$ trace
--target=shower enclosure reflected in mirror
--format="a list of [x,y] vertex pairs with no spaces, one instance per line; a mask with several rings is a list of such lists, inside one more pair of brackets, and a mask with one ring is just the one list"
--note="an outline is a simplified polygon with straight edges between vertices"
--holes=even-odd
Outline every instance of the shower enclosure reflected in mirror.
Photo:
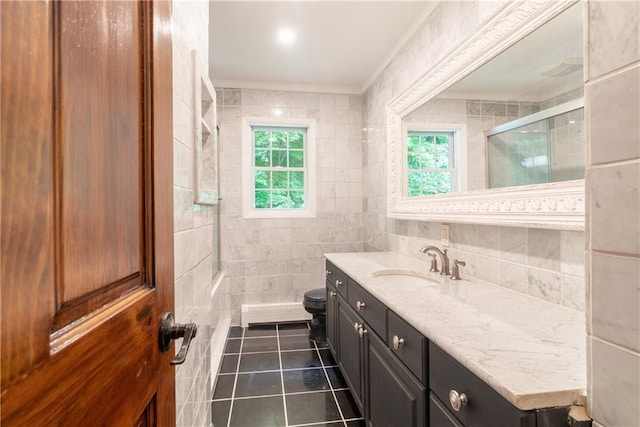
[[488,188],[495,188],[584,179],[585,159],[583,131],[584,105],[583,97],[496,127],[486,132]]

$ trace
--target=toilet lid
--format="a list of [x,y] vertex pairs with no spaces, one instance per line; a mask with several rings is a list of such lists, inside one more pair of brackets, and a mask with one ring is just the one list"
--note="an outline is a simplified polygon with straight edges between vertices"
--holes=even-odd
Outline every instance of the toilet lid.
[[304,295],[304,307],[309,310],[315,310],[324,311],[326,308],[326,292],[324,288],[318,288],[306,292]]
[[325,288],[318,288],[305,292],[304,297],[305,301],[316,302],[322,302],[326,301],[326,295]]

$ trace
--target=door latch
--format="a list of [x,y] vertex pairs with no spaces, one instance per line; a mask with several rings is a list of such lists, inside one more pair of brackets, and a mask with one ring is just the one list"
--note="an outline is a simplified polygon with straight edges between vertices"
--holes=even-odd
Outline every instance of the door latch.
[[181,364],[185,361],[188,350],[192,339],[195,338],[197,331],[197,326],[195,323],[179,324],[175,323],[173,314],[169,312],[162,315],[159,337],[159,342],[160,350],[164,352],[168,351],[170,349],[172,340],[183,338],[181,347],[178,353],[170,362],[171,365],[176,365]]

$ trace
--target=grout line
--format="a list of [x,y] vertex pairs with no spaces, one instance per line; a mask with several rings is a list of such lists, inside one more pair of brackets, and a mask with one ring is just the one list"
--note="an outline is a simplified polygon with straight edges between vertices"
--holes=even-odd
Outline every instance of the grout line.
[[284,412],[285,426],[288,427],[289,425],[288,419],[286,402],[285,393],[285,389],[283,372],[282,355],[281,357],[280,342],[279,329],[276,323],[276,333],[277,339],[278,355],[280,367],[280,375],[282,392],[282,396],[283,408]]
[[336,395],[334,389],[327,372],[324,361],[320,355],[320,352],[317,345],[315,341],[313,341],[315,348],[326,378],[328,384],[336,405],[338,409],[341,419],[345,427],[347,426],[344,416]]
[[230,427],[231,421],[232,412],[234,404],[234,400],[235,396],[239,370],[241,359],[242,348],[244,343],[245,328],[243,328],[242,333],[242,339],[240,347],[240,354],[238,355],[238,359],[236,369],[232,394],[228,417],[227,427]]

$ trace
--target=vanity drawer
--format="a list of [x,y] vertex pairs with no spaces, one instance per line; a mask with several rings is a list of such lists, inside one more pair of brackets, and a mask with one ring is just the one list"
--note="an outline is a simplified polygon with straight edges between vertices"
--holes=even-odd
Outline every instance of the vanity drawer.
[[[451,415],[467,427],[476,426],[511,426],[532,427],[536,425],[535,413],[521,411],[501,396],[492,388],[481,380],[470,371],[433,343],[429,341],[429,387],[434,395],[444,404]],[[458,412],[454,410],[450,398],[450,391],[456,391],[460,396],[465,395],[467,400],[466,405],[461,406]]]
[[346,298],[347,298],[347,288],[348,276],[345,274],[338,268],[329,261],[326,261],[326,279],[328,283],[335,287],[339,294]]
[[356,282],[349,278],[348,285],[348,302],[364,320],[380,337],[386,337],[386,306],[379,301],[365,290]]
[[459,422],[449,411],[439,399],[432,393],[430,393],[429,400],[429,426],[448,427],[464,427]]
[[389,309],[387,316],[387,344],[391,350],[409,369],[423,384],[427,384],[425,368],[427,360],[426,354],[427,350],[426,338],[422,334]]

